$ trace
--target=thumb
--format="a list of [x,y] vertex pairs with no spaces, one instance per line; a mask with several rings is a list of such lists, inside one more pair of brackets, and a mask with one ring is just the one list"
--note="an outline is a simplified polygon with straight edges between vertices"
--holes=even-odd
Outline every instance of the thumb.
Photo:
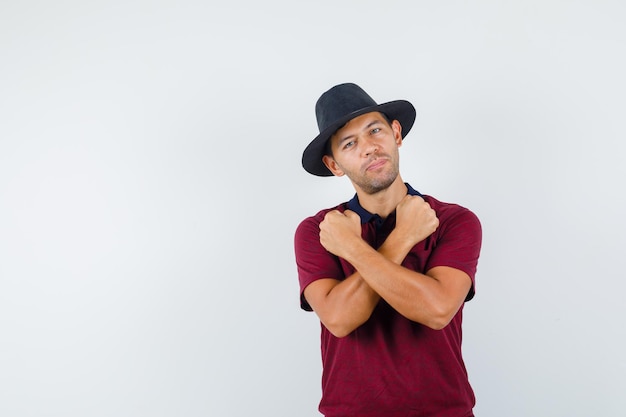
[[358,219],[360,222],[360,216],[355,212],[351,210],[345,210],[343,214],[351,220],[353,220],[353,221]]

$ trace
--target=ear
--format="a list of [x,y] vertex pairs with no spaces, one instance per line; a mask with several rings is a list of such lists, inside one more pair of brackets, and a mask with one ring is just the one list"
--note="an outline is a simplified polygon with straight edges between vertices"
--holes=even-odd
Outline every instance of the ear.
[[330,170],[332,174],[338,177],[342,176],[345,174],[340,168],[336,161],[335,162],[334,158],[328,155],[323,155],[322,160],[326,167]]
[[402,128],[400,124],[397,120],[393,120],[391,124],[392,132],[393,130],[394,139],[398,147],[402,146],[403,141],[402,138]]

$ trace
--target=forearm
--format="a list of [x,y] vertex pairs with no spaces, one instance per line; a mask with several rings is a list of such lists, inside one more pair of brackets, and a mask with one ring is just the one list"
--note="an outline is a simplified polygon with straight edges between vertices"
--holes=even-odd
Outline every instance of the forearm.
[[[363,278],[360,272],[356,272],[342,281],[334,281],[320,284],[316,290],[322,292],[322,300],[315,303],[314,309],[325,326],[336,336],[341,337],[350,333],[368,320],[380,299],[378,294]],[[400,265],[411,248],[385,243],[376,251],[367,244],[368,249],[391,262]],[[309,295],[305,291],[305,295],[309,300]],[[310,297],[316,297],[313,293]]]
[[359,273],[355,273],[341,281],[331,280],[319,280],[309,285],[305,291],[305,296],[324,325],[332,334],[338,337],[346,336],[369,319],[380,298],[364,280]]
[[[385,300],[398,312],[411,320],[421,323],[433,328],[440,328],[446,325],[458,310],[463,300],[462,294],[467,292],[471,283],[470,278],[456,280],[456,276],[465,275],[460,271],[454,271],[450,268],[437,268],[435,273],[428,275],[419,273],[401,266],[399,262],[393,262],[388,258],[373,250],[364,241],[355,241],[345,250],[345,259],[353,265],[363,279],[372,290]],[[386,243],[392,246],[402,242],[394,241],[391,235]],[[445,286],[438,278],[438,274],[446,278]],[[456,274],[452,280],[446,274]]]

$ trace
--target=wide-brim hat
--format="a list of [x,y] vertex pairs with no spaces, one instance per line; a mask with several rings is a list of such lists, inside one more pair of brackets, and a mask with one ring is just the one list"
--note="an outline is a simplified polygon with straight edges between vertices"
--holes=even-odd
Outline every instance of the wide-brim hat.
[[315,109],[318,127],[320,132],[318,136],[312,140],[303,152],[302,165],[307,172],[319,176],[332,176],[331,171],[324,165],[322,158],[326,152],[326,143],[333,134],[353,118],[371,112],[380,112],[385,114],[389,120],[397,120],[402,128],[401,134],[403,139],[408,134],[414,123],[416,116],[416,111],[413,105],[405,100],[399,100],[378,104],[358,85],[351,83],[345,83],[333,87],[327,91],[318,99]]

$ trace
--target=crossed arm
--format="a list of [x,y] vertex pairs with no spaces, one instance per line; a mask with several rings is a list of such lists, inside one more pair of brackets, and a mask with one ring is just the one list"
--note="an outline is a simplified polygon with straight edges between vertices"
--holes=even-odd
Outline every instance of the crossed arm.
[[330,252],[348,261],[358,271],[342,281],[331,279],[320,279],[307,286],[304,291],[305,297],[324,325],[337,337],[344,337],[368,320],[381,297],[400,313],[409,319],[423,324],[434,329],[444,328],[454,316],[464,301],[471,286],[471,278],[464,272],[454,268],[441,266],[432,268],[425,275],[400,266],[413,246],[434,232],[438,226],[438,220],[434,212],[424,200],[416,196],[405,196],[396,209],[396,227],[377,251],[361,238],[360,216],[348,210],[343,213],[336,211],[329,212],[320,226],[320,242]]

